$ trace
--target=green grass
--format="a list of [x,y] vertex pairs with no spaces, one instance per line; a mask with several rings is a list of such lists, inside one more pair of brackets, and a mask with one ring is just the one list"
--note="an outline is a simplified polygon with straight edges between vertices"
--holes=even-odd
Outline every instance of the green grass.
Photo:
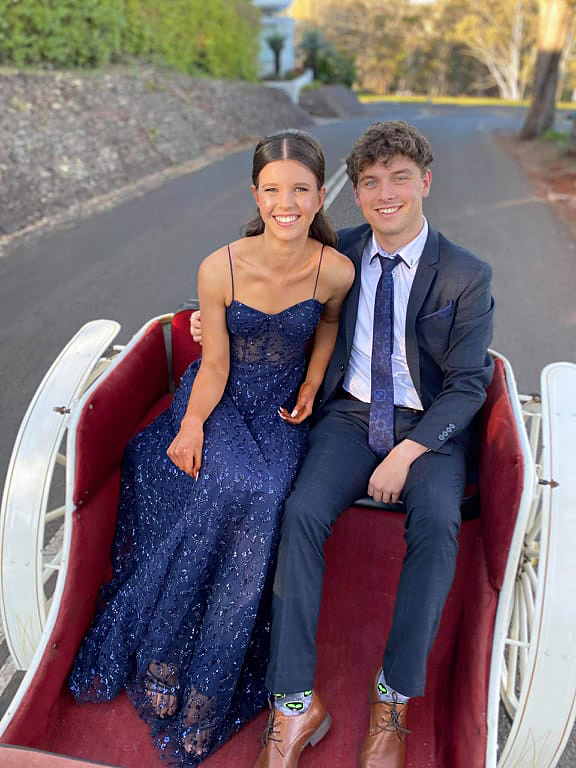
[[564,132],[560,132],[555,130],[548,130],[543,133],[540,137],[541,140],[553,144],[561,153],[565,150],[568,143],[568,134]]
[[[366,94],[358,93],[359,100],[364,103],[381,102],[396,102],[419,103],[437,104],[467,106],[517,106],[526,107],[530,105],[530,100],[509,100],[496,98],[463,96],[459,97],[415,95],[413,96],[405,96],[393,94],[387,95]],[[559,109],[576,109],[576,103],[564,102],[560,102],[555,106]]]

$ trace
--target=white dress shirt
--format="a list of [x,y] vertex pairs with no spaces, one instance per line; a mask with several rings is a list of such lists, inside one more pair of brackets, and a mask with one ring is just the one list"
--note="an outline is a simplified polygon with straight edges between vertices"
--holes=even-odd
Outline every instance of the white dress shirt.
[[422,404],[414,385],[407,365],[405,337],[406,315],[409,296],[416,271],[428,234],[428,223],[424,218],[424,225],[415,239],[394,253],[388,253],[380,247],[373,232],[364,250],[361,263],[361,282],[356,323],[350,357],[343,382],[343,388],[361,401],[371,402],[371,361],[375,294],[381,271],[379,259],[374,258],[378,252],[385,257],[392,258],[397,254],[403,259],[393,271],[394,303],[394,341],[392,357],[392,368],[394,391],[394,405],[422,410]]

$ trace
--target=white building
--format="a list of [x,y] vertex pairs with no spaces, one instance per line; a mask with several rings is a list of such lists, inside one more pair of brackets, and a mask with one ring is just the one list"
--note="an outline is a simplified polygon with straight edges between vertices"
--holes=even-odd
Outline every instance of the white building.
[[295,65],[295,20],[286,16],[277,15],[291,6],[292,0],[252,0],[253,5],[262,11],[262,21],[260,52],[260,59],[259,63],[261,76],[265,77],[274,74],[274,54],[267,41],[270,36],[277,35],[284,37],[284,45],[281,53],[280,68],[281,74],[293,69]]

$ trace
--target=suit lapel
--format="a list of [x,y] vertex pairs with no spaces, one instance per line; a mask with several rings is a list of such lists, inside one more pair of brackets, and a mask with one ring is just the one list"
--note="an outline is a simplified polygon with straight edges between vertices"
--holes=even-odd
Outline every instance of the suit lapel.
[[344,251],[349,258],[353,261],[356,271],[355,280],[345,301],[343,309],[343,322],[347,354],[351,353],[350,352],[353,340],[356,322],[361,281],[361,275],[362,255],[367,242],[372,233],[369,227],[367,233],[353,242]]
[[407,363],[416,391],[421,394],[418,343],[416,329],[416,322],[418,314],[426,297],[437,272],[437,263],[439,259],[439,241],[438,234],[435,230],[429,229],[428,236],[417,267],[408,302],[406,319],[405,338]]

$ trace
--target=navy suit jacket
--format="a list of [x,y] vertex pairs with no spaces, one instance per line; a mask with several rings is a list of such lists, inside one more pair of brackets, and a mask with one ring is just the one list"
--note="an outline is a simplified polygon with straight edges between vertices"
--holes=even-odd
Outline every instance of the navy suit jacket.
[[[407,362],[411,376],[424,408],[424,415],[409,434],[410,438],[432,450],[449,453],[455,440],[468,449],[471,437],[470,425],[485,400],[487,387],[492,377],[493,362],[487,350],[492,334],[493,302],[490,289],[491,267],[467,250],[450,242],[441,234],[430,228],[425,246],[418,265],[408,301],[405,333]],[[318,396],[319,416],[323,405],[337,393],[342,382],[351,350],[355,327],[360,287],[362,253],[371,234],[370,225],[365,225],[339,231],[337,248],[353,261],[357,275],[343,306],[335,349]]]

